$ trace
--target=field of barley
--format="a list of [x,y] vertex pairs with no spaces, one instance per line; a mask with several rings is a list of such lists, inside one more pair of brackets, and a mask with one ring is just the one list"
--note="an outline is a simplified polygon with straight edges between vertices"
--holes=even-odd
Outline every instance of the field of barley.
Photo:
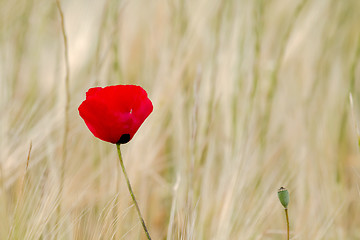
[[360,0],[151,0],[0,0],[0,239],[19,240],[69,240],[146,239],[120,167],[115,145],[94,138],[77,111],[90,87],[123,84],[133,84],[143,86],[155,108],[130,142],[121,146],[125,165],[146,224],[153,240],[248,240],[281,240],[287,237],[284,209],[278,200],[277,191],[282,186],[287,188],[290,194],[289,214],[291,239],[308,239],[345,240],[360,239],[360,99]]

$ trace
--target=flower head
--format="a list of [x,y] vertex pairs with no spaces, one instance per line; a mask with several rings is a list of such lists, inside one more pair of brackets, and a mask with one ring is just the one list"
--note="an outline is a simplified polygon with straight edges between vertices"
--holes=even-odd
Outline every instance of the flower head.
[[153,106],[144,89],[139,86],[133,85],[115,85],[113,86],[108,86],[103,88],[99,87],[91,88],[86,92],[86,98],[78,108],[79,113],[94,136],[102,140],[116,144],[121,144],[129,142],[147,117],[149,116],[153,109]]

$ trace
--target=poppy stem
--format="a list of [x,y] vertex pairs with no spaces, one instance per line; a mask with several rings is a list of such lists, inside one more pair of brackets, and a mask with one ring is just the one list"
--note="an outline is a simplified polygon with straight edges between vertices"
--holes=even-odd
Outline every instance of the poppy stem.
[[125,168],[122,157],[120,148],[120,144],[116,144],[121,167],[125,177],[130,194],[134,203],[139,217],[143,228],[148,240],[151,240],[151,238],[146,226],[144,220],[142,216],[138,205],[134,194],[132,188],[127,174]]
[[290,238],[289,223],[288,210],[289,209],[285,208],[285,212],[287,225],[287,240],[291,239]]

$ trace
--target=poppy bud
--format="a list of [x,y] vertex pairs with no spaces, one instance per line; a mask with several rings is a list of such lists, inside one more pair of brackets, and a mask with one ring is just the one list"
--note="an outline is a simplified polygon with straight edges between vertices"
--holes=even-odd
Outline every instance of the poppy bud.
[[290,200],[289,195],[289,193],[286,188],[282,187],[278,190],[278,197],[281,203],[284,207],[286,209],[288,205]]

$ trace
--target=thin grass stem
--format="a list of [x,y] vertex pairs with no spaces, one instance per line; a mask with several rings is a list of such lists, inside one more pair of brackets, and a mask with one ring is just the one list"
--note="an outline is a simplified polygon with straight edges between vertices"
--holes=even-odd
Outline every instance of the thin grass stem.
[[70,92],[69,86],[70,72],[69,62],[68,49],[68,42],[65,28],[65,24],[64,15],[61,7],[60,0],[56,0],[57,7],[60,15],[62,32],[64,45],[64,53],[65,69],[66,73],[64,81],[65,83],[65,109],[64,114],[65,112],[64,121],[64,128],[62,150],[63,156],[62,154],[61,176],[61,183],[59,184],[63,185],[64,171],[67,154],[67,142],[69,125],[68,122],[69,114]]
[[[60,0],[56,0],[57,8],[60,16],[64,47],[64,53],[65,71],[66,71],[64,80],[65,86],[65,98],[64,121],[64,130],[63,134],[62,153],[61,165],[60,174],[60,187],[58,196],[59,200],[59,204],[57,208],[57,224],[60,218],[61,212],[61,202],[63,191],[65,174],[65,170],[67,155],[67,148],[69,125],[69,115],[70,93],[69,85],[70,73],[69,59],[68,52],[69,52],[68,47],[68,42],[65,27],[65,23],[63,11],[61,5]],[[57,235],[56,237],[55,239],[57,239]]]

